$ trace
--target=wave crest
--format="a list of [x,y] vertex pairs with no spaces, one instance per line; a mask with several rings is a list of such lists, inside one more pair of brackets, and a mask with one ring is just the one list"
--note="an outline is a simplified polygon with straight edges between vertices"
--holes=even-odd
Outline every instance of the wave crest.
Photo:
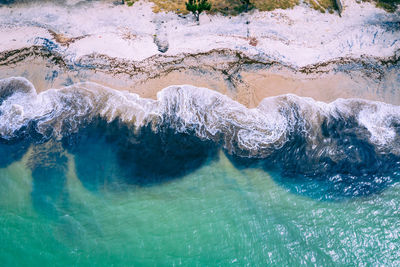
[[247,153],[251,156],[264,157],[283,146],[294,136],[303,136],[312,148],[328,141],[322,129],[328,125],[344,124],[353,130],[354,135],[363,134],[359,138],[366,139],[378,149],[384,149],[399,156],[398,133],[400,120],[400,110],[398,106],[377,102],[358,99],[339,99],[329,104],[290,94],[267,98],[262,101],[257,108],[250,109],[224,95],[211,90],[187,85],[167,87],[157,94],[157,100],[141,98],[136,94],[118,91],[89,82],[76,84],[65,88],[48,90],[37,94],[32,84],[24,78],[9,78],[0,81],[0,138],[5,139],[15,138],[22,129],[34,123],[35,131],[43,137],[59,139],[69,134],[77,132],[95,118],[99,117],[109,122],[117,120],[130,126],[132,130],[137,131],[142,127],[150,125],[155,132],[158,128],[169,127],[178,132],[193,131],[200,139],[209,139],[221,144],[232,153]]
[[[202,149],[210,149],[210,141],[216,147],[221,146],[237,163],[260,164],[264,167],[271,166],[280,167],[286,177],[301,175],[337,181],[358,181],[369,188],[392,181],[391,175],[399,173],[400,167],[400,107],[383,103],[357,99],[339,99],[329,104],[290,94],[267,98],[262,101],[257,108],[250,109],[224,95],[211,90],[187,85],[167,87],[157,94],[157,100],[141,98],[136,94],[118,91],[92,83],[82,83],[56,90],[52,89],[37,94],[32,84],[24,78],[9,78],[0,81],[0,137],[3,143],[21,139],[42,142],[50,139],[59,140],[67,140],[99,120],[105,122],[104,132],[112,128],[112,136],[117,135],[120,128],[122,141],[128,148],[131,143],[136,151],[139,143],[154,139],[160,144],[171,141],[182,146],[182,141],[173,141],[183,136],[193,144],[185,153],[198,146],[196,140],[208,142]],[[171,148],[166,144],[165,148],[171,152]],[[126,155],[134,155],[125,151]],[[343,187],[342,191],[349,190]]]

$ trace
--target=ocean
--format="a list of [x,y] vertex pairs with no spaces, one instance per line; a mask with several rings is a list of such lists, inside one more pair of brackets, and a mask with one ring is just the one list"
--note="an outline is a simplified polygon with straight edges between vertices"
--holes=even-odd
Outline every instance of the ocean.
[[65,88],[37,93],[33,85],[25,78],[8,78],[0,81],[0,261],[3,266],[53,265],[106,266],[223,266],[233,264],[241,266],[352,265],[400,265],[400,185],[399,181],[400,149],[398,140],[400,131],[400,111],[398,106],[358,99],[340,99],[329,104],[293,95],[284,95],[264,99],[257,108],[250,109],[215,91],[191,86],[171,86],[158,93],[156,100],[142,98],[135,94],[117,91],[94,83],[79,83]]

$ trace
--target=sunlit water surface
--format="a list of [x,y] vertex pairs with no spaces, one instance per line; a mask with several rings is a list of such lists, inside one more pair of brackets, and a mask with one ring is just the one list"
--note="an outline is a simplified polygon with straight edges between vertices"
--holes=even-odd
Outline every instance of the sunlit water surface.
[[88,164],[86,174],[92,171],[91,183],[85,182],[77,174],[75,157],[68,153],[63,160],[67,162],[64,174],[46,172],[34,180],[28,165],[29,151],[22,159],[0,170],[0,261],[3,266],[21,266],[26,265],[47,266],[51,265],[138,266],[160,266],[181,265],[210,266],[231,264],[257,266],[268,264],[279,266],[305,264],[329,265],[344,264],[386,264],[394,266],[400,264],[400,184],[396,183],[380,193],[361,198],[348,199],[341,201],[322,201],[305,196],[275,182],[280,180],[276,173],[268,173],[260,169],[236,169],[221,151],[216,159],[210,160],[188,175],[162,183],[142,186],[127,184],[114,177],[118,172],[109,153],[105,149],[103,154],[93,150],[93,164]]

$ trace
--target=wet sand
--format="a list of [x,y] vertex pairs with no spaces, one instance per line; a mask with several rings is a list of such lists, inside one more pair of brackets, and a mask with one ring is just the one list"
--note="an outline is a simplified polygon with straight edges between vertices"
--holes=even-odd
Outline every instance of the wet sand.
[[246,71],[242,71],[229,79],[221,73],[196,69],[176,70],[152,79],[142,79],[124,74],[110,74],[94,70],[85,70],[75,71],[59,67],[45,60],[38,58],[31,58],[18,63],[0,67],[0,78],[5,78],[13,76],[23,76],[32,82],[38,92],[53,88],[61,88],[75,83],[88,81],[98,83],[114,89],[125,90],[138,94],[142,97],[155,99],[158,92],[164,88],[173,85],[189,84],[199,87],[205,87],[217,91],[226,95],[250,108],[255,107],[265,98],[290,93],[306,97],[311,97],[318,101],[331,102],[338,98],[360,98],[381,101],[393,104],[400,104],[400,92],[395,90],[397,82],[395,73],[386,75],[384,80],[376,80],[356,72],[350,73],[333,73],[305,74],[281,68],[275,68]]
[[266,97],[276,96],[284,94],[295,94],[299,96],[310,97],[320,101],[329,102],[336,100],[338,98],[361,98],[389,102],[391,99],[385,99],[381,96],[373,93],[365,87],[360,86],[360,83],[343,74],[329,74],[307,77],[307,75],[298,75],[285,71],[281,73],[275,73],[275,71],[258,71],[241,73],[241,80],[237,82],[234,88],[221,77],[217,75],[207,74],[199,75],[189,71],[185,72],[174,72],[159,78],[153,79],[136,85],[129,90],[136,93],[144,97],[154,98],[157,92],[168,86],[173,85],[190,84],[199,87],[204,87],[215,90],[226,95],[250,108],[255,107]]
[[221,72],[198,68],[173,70],[166,74],[160,74],[154,78],[150,78],[135,76],[130,76],[126,74],[112,74],[96,70],[80,69],[79,71],[62,67],[42,58],[33,57],[10,65],[0,66],[0,79],[15,76],[23,76],[32,82],[38,92],[53,88],[60,88],[81,82],[94,82],[118,90],[125,90],[139,95],[145,98],[156,98],[159,91],[168,86],[175,85],[189,84],[199,87],[205,87],[222,93],[250,108],[255,107],[265,98],[285,94],[295,94],[299,96],[310,97],[320,101],[329,102],[339,98],[360,98],[400,105],[400,93],[397,89],[399,84],[397,70],[385,74],[384,79],[375,79],[358,71],[348,72],[341,72],[315,73],[307,74],[282,67],[275,67],[259,69],[243,70],[229,77]]

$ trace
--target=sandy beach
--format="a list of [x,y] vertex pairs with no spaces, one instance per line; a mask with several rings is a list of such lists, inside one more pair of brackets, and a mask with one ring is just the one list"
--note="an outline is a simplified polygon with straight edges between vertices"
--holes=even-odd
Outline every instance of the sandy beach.
[[292,9],[269,12],[254,11],[234,17],[202,14],[198,26],[190,15],[179,16],[170,12],[153,13],[151,3],[139,1],[131,7],[117,6],[107,2],[82,3],[68,2],[63,6],[44,3],[37,5],[17,5],[12,8],[0,7],[0,77],[21,76],[30,79],[38,91],[54,88],[61,88],[78,82],[91,81],[116,89],[137,93],[142,97],[153,98],[162,89],[171,85],[189,84],[208,88],[223,93],[249,107],[255,107],[265,97],[291,93],[327,102],[340,98],[360,98],[382,101],[393,104],[400,104],[400,97],[397,89],[400,85],[398,64],[400,42],[397,13],[388,13],[368,3],[357,4],[346,0],[344,4],[345,8],[341,18],[336,14],[324,14],[301,5]]
[[115,74],[92,70],[86,70],[72,71],[53,64],[45,60],[32,57],[12,65],[0,66],[0,77],[23,76],[32,82],[38,92],[53,88],[57,89],[77,83],[88,81],[100,84],[111,88],[135,93],[144,98],[156,99],[157,93],[168,86],[189,84],[198,87],[205,87],[222,93],[250,108],[255,107],[266,97],[288,94],[295,94],[299,96],[310,97],[318,101],[331,102],[339,98],[359,98],[380,101],[392,104],[400,104],[400,93],[396,88],[398,84],[398,72],[394,70],[386,73],[382,79],[377,79],[365,75],[358,70],[351,72],[303,73],[282,67],[274,67],[242,70],[237,72],[230,80],[219,70],[201,70],[201,61],[198,68],[172,70],[167,73],[161,73],[155,77],[134,78],[127,74]]

